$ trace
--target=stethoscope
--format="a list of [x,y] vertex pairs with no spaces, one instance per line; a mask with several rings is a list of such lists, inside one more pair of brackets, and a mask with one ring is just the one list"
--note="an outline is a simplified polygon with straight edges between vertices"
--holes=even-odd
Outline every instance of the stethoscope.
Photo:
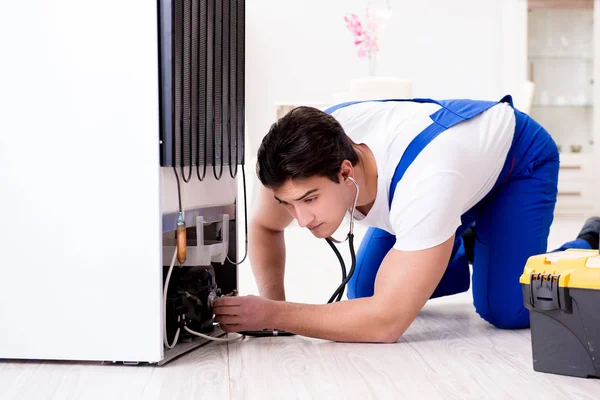
[[[352,209],[350,215],[350,222],[349,233],[343,241],[339,241],[330,236],[326,240],[338,258],[342,271],[342,282],[331,296],[327,303],[330,303],[340,301],[345,289],[346,285],[353,275],[356,267],[356,258],[353,239],[354,239],[354,214],[359,194],[359,186],[355,179],[351,177],[347,177],[356,187],[355,197]],[[247,336],[261,337],[284,336],[293,336],[296,334],[281,330],[272,330],[267,329],[260,331],[245,331],[240,333]],[[351,267],[349,273],[346,275],[346,265],[337,247],[334,243],[341,244],[347,240],[349,241],[349,247],[351,258]]]
[[[330,236],[326,240],[336,255],[340,263],[342,271],[342,282],[340,285],[332,295],[328,302],[329,303],[336,301],[340,301],[346,286],[354,273],[356,265],[356,258],[353,239],[354,239],[354,214],[359,194],[359,184],[351,177],[347,177],[356,187],[355,197],[352,209],[350,215],[350,223],[349,232],[345,240],[339,241]],[[351,265],[350,272],[346,276],[346,265],[338,249],[333,243],[340,244],[344,243],[347,239],[349,242],[349,249],[351,257]]]

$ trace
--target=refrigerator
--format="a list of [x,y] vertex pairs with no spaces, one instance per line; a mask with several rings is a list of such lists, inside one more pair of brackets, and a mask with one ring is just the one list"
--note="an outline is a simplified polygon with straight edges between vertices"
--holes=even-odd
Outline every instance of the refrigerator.
[[[81,2],[73,0],[44,1],[6,2],[0,15],[0,47],[3,53],[0,65],[0,302],[0,359],[79,360],[104,362],[162,364],[208,341],[182,333],[171,350],[164,343],[173,343],[178,317],[188,318],[210,336],[224,335],[209,319],[210,305],[205,297],[234,293],[237,288],[238,234],[243,196],[237,190],[244,164],[244,6],[244,0],[186,0]],[[170,264],[175,259],[170,284],[166,298],[163,292]],[[177,248],[186,250],[182,260],[177,253]]]

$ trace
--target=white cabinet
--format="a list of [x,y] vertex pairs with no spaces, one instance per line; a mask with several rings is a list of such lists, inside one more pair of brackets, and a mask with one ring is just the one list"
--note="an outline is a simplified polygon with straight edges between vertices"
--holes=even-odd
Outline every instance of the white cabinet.
[[504,87],[507,93],[517,93],[526,82],[534,82],[534,94],[528,113],[548,130],[560,148],[561,156],[556,214],[587,216],[600,213],[600,198],[598,189],[600,116],[598,79],[600,71],[600,65],[595,62],[595,56],[600,53],[600,0],[507,0],[503,3],[502,28],[504,33],[503,60]]
[[595,172],[593,155],[589,154],[567,154],[561,154],[561,166],[559,172],[558,197],[556,208],[556,214],[565,215],[589,215],[594,214],[597,209],[597,193]]
[[533,82],[535,90],[529,114],[547,129],[558,145],[561,153],[561,166],[559,174],[559,191],[556,214],[592,215],[600,212],[600,203],[597,185],[598,178],[599,114],[598,67],[594,57],[598,52],[599,12],[600,0],[507,0],[503,23],[506,30],[513,32],[506,39],[505,49],[519,49],[504,60],[505,74],[521,80]]

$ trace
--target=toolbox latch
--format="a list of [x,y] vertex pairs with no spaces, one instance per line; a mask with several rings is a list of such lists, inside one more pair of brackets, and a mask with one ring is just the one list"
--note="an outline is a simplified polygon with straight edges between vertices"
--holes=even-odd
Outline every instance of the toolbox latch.
[[564,303],[564,294],[560,297],[559,288],[559,282],[560,274],[534,274],[531,275],[531,287],[530,302],[533,307],[540,310],[547,311],[563,309],[566,304],[560,304],[562,299]]

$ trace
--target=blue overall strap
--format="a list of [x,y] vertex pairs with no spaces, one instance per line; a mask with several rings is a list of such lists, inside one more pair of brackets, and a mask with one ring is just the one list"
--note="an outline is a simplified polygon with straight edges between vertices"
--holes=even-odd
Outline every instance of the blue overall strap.
[[445,130],[459,123],[474,117],[500,102],[507,102],[513,105],[511,96],[506,96],[498,102],[467,100],[445,100],[437,102],[443,107],[430,116],[433,122],[413,139],[404,152],[395,170],[391,183],[389,197],[389,207],[391,207],[396,187],[398,183],[402,178],[406,171],[425,147]]
[[354,104],[361,103],[361,101],[351,101],[349,102],[341,103],[330,107],[323,111],[326,112],[324,113],[331,114],[337,110]]
[[331,114],[339,109],[352,105],[361,103],[370,102],[395,102],[408,101],[422,103],[433,103],[440,104],[440,102],[431,99],[425,98],[415,98],[407,99],[395,98],[390,99],[383,99],[367,100],[351,101],[338,104],[330,107],[323,111],[326,113]]

